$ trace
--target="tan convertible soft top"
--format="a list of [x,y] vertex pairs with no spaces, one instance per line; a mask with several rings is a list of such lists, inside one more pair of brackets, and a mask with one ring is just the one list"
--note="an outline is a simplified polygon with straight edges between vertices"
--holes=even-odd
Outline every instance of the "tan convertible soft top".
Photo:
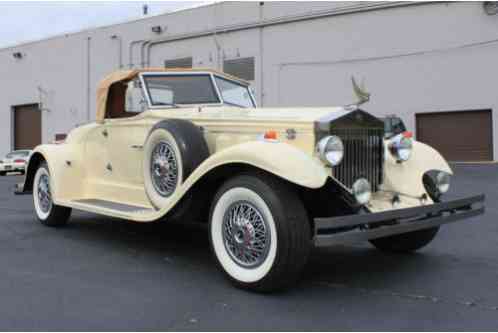
[[237,81],[245,85],[249,85],[250,83],[241,79],[218,71],[212,69],[196,68],[192,69],[184,68],[148,68],[144,69],[121,70],[111,73],[99,82],[97,90],[97,103],[96,122],[102,123],[106,115],[106,110],[107,100],[110,88],[114,84],[120,82],[126,82],[131,80],[136,77],[139,73],[146,72],[211,72]]

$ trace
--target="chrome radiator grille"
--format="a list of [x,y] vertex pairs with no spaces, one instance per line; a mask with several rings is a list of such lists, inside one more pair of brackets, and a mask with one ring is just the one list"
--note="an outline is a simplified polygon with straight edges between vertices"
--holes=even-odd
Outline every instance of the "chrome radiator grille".
[[337,166],[333,168],[334,177],[344,185],[351,189],[354,182],[360,178],[365,178],[371,183],[373,192],[377,191],[378,187],[382,183],[384,154],[383,143],[383,129],[376,129],[362,128],[360,129],[332,129],[331,134],[339,136],[343,140],[344,146],[344,157],[341,163]]

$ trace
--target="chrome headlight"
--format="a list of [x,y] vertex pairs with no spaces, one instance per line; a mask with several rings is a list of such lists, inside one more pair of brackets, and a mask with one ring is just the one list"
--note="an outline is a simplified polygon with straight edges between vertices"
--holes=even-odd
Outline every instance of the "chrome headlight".
[[398,162],[402,162],[407,161],[410,157],[412,150],[412,141],[411,137],[407,137],[402,134],[399,134],[393,138],[389,146],[391,152]]
[[424,174],[423,179],[424,186],[427,192],[433,201],[438,202],[440,201],[442,195],[448,191],[450,187],[450,174],[443,171],[438,171],[432,170]]
[[368,180],[364,178],[360,178],[353,183],[352,190],[353,194],[359,204],[363,205],[367,204],[370,200],[371,196],[371,186]]
[[332,166],[336,166],[342,161],[344,153],[344,146],[342,140],[337,136],[326,136],[319,141],[317,145],[317,150],[321,159]]
[[441,171],[437,173],[436,180],[436,185],[438,189],[439,192],[443,194],[447,192],[449,190],[450,186],[450,174],[446,173],[448,172]]

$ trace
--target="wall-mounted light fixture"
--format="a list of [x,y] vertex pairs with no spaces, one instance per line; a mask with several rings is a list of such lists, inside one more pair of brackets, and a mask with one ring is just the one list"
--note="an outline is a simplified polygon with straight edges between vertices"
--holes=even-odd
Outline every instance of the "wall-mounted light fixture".
[[16,59],[22,59],[24,55],[20,52],[15,52],[11,55]]
[[151,31],[158,34],[162,33],[163,30],[161,26],[157,25],[158,26],[153,26],[151,27]]

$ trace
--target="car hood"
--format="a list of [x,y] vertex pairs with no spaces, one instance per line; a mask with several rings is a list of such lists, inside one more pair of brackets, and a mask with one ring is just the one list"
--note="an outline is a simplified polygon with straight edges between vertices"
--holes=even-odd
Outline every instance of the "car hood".
[[172,117],[187,118],[192,120],[222,122],[226,121],[235,122],[253,122],[276,123],[312,123],[323,120],[328,121],[341,117],[351,112],[343,107],[306,107],[284,108],[248,108],[228,107],[225,106],[221,107],[203,107],[184,109],[186,108],[170,109],[163,109],[151,111],[156,117]]

